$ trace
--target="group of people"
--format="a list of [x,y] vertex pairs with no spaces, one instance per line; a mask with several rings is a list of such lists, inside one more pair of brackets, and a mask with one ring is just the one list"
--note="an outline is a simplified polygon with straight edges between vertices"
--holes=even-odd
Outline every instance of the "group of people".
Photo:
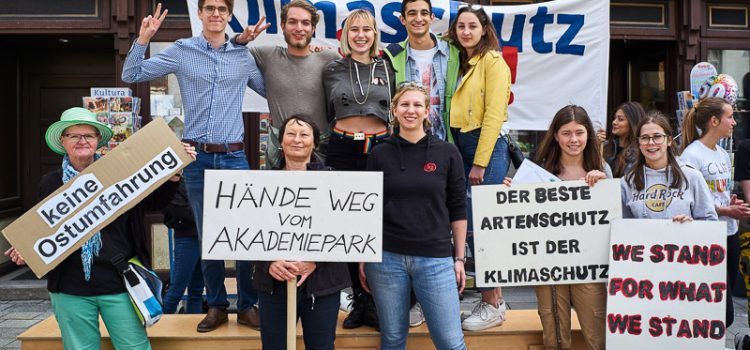
[[[466,319],[460,318],[459,295],[465,287],[467,246],[474,250],[471,217],[471,186],[513,182],[507,178],[509,158],[506,123],[511,81],[510,69],[503,59],[493,24],[480,5],[461,6],[446,35],[438,37],[429,31],[435,17],[430,0],[402,0],[400,19],[408,34],[407,40],[380,49],[378,25],[369,10],[353,10],[345,20],[338,51],[309,45],[320,17],[315,7],[305,0],[291,0],[281,10],[281,27],[287,47],[249,45],[269,27],[262,20],[231,39],[224,33],[234,7],[234,0],[198,0],[198,15],[203,25],[202,34],[182,40],[146,60],[145,51],[167,15],[158,4],[155,13],[145,18],[123,67],[122,80],[128,83],[147,81],[170,74],[177,75],[185,111],[184,148],[197,159],[183,170],[185,196],[172,205],[190,206],[196,226],[176,243],[194,252],[201,238],[204,174],[206,169],[247,169],[241,108],[245,85],[267,98],[271,122],[267,160],[274,170],[317,171],[379,171],[383,173],[383,262],[354,264],[293,261],[237,262],[237,323],[261,330],[263,349],[285,349],[286,281],[298,281],[298,316],[302,321],[305,346],[309,349],[333,349],[341,289],[352,286],[352,309],[342,325],[347,329],[367,325],[380,329],[382,349],[405,349],[408,327],[425,320],[436,349],[465,349],[463,330],[475,331],[497,326],[504,322],[506,305],[499,287],[481,290],[482,298]],[[750,217],[750,209],[728,191],[731,163],[717,140],[732,135],[732,106],[715,97],[702,100],[685,118],[681,156],[668,118],[658,112],[645,113],[640,104],[631,101],[616,108],[609,132],[597,132],[583,107],[568,105],[557,111],[533,161],[563,180],[583,179],[592,187],[601,179],[621,177],[624,218],[665,218],[680,222],[695,220],[727,220],[729,247],[737,229],[735,219]],[[163,208],[178,185],[169,182],[139,205],[116,220],[48,275],[49,290],[66,349],[99,348],[97,314],[101,314],[116,348],[150,349],[146,332],[132,320],[135,316],[121,282],[109,262],[109,249],[139,257],[148,266],[142,221],[143,209],[154,200]],[[575,306],[588,349],[604,349],[606,298],[604,283],[536,287],[546,349],[570,349],[570,309]],[[42,199],[96,159],[96,144],[105,144],[112,132],[81,108],[63,112],[59,126],[47,138],[50,148],[65,155],[61,171],[45,176],[39,188]],[[165,300],[165,311],[173,312],[186,287],[193,292],[188,312],[200,312],[200,289],[205,281],[207,312],[196,331],[209,332],[228,322],[224,261],[200,260],[193,254],[185,254],[188,268],[180,272]],[[663,187],[680,192],[658,209],[643,196]],[[17,264],[24,261],[15,249],[6,252]]]

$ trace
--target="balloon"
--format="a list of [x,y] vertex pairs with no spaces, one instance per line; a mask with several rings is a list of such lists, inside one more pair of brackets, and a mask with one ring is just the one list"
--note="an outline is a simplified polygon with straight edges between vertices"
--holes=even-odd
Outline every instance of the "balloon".
[[[724,74],[718,74],[713,80],[709,79],[710,86],[706,92],[707,96],[705,97],[719,97],[724,99],[728,103],[732,105],[736,105],[738,87],[736,81],[730,75]],[[701,92],[703,92],[703,85],[701,88]]]

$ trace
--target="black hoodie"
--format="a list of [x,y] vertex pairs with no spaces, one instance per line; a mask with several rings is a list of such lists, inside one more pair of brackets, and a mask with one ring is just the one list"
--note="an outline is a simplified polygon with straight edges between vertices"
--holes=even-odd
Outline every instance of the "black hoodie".
[[371,151],[367,164],[367,171],[382,171],[384,179],[383,226],[383,250],[399,254],[430,257],[448,257],[453,255],[451,240],[451,222],[466,219],[466,191],[463,165],[459,150],[453,145],[428,134],[414,145],[395,134]]

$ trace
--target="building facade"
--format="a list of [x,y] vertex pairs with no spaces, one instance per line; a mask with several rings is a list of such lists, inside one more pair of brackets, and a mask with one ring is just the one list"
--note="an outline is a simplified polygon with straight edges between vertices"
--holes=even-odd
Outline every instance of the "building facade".
[[[0,44],[4,53],[0,56],[0,104],[4,137],[0,139],[0,162],[4,169],[0,174],[0,229],[37,203],[37,184],[43,174],[59,166],[60,158],[47,148],[43,136],[46,129],[68,107],[81,105],[81,97],[89,95],[89,87],[129,86],[120,80],[122,65],[143,17],[153,12],[157,0],[36,0],[9,2],[0,8]],[[704,61],[712,62],[719,71],[733,76],[739,85],[737,140],[747,138],[750,134],[745,117],[750,106],[747,96],[750,92],[750,2],[715,0],[612,0],[610,4],[611,36],[609,74],[608,110],[627,100],[639,101],[647,108],[656,108],[673,115],[676,108],[676,91],[688,90],[690,71],[694,64]],[[191,36],[186,0],[162,0],[163,6],[169,9],[169,15],[152,42],[151,51],[155,52],[177,39]],[[150,104],[152,94],[175,94],[179,105],[179,94],[174,93],[175,83],[169,79],[161,81],[132,85],[133,93],[143,99],[141,115],[146,119],[155,112]],[[247,116],[246,133],[249,145],[257,145],[257,116]],[[509,5],[543,1],[482,0],[483,5]],[[248,147],[251,163],[258,164],[256,147]],[[0,257],[0,268],[9,266],[5,257]],[[0,249],[6,249],[7,243],[0,237]]]

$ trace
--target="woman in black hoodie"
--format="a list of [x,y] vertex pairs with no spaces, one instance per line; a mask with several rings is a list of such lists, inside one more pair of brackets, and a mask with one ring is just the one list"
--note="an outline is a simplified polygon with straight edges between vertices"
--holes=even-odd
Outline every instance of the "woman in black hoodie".
[[459,294],[465,286],[465,276],[466,198],[464,172],[461,157],[456,147],[425,132],[425,128],[429,128],[429,96],[424,87],[416,83],[403,83],[393,97],[392,108],[398,132],[373,149],[368,159],[367,170],[383,172],[383,255],[381,263],[360,264],[360,277],[362,285],[372,290],[379,316],[382,349],[405,349],[408,326],[411,288],[421,304],[434,345],[438,349],[465,349],[460,317]]

